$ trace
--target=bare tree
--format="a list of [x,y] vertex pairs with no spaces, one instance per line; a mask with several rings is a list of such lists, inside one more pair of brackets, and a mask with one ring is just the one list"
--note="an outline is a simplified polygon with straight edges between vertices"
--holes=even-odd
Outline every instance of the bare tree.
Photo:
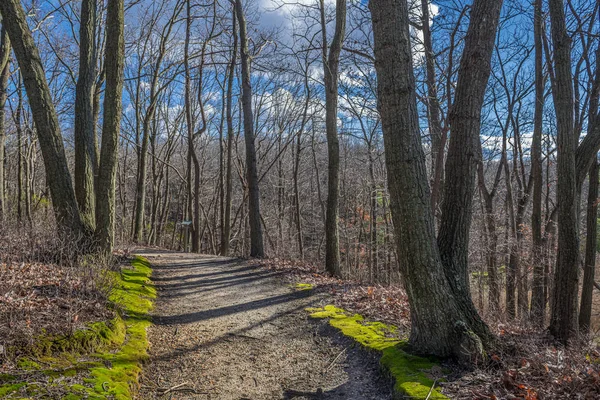
[[10,72],[10,58],[11,50],[10,39],[3,25],[0,34],[0,221],[4,220],[7,209],[6,205],[5,180],[5,154],[6,150],[5,145],[6,141],[5,112],[5,107],[8,94],[8,87]]
[[100,250],[106,254],[111,254],[114,242],[115,206],[115,192],[120,125],[122,110],[122,97],[125,41],[124,36],[124,0],[109,0],[107,10],[107,34],[110,38],[107,42],[105,50],[105,64],[106,86],[104,98],[104,107],[100,164],[97,189],[96,210],[96,238]]
[[81,9],[79,47],[79,74],[76,87],[75,106],[74,140],[75,146],[75,191],[81,216],[91,227],[95,227],[95,173],[97,161],[96,156],[95,135],[94,101],[96,72],[96,37],[97,5],[96,0],[84,0],[81,4]]
[[250,58],[246,25],[246,21],[243,7],[242,0],[236,0],[235,7],[239,30],[241,60],[242,80],[242,98],[244,133],[246,148],[246,170],[248,186],[248,206],[250,229],[250,256],[260,258],[265,256],[263,241],[263,234],[260,210],[260,197],[258,177],[258,173],[252,105],[252,92],[250,70]]
[[[407,3],[402,0],[377,0],[369,3],[372,14],[380,111],[386,149],[386,162],[399,261],[411,307],[412,323],[410,341],[417,350],[433,354],[465,357],[464,350],[471,355],[482,352],[481,346],[491,338],[488,328],[480,319],[470,299],[470,294],[462,285],[469,281],[464,270],[452,277],[436,245],[424,154],[420,142],[410,39]],[[479,119],[470,115],[473,122],[461,121],[460,107],[465,95],[483,96],[487,80],[495,30],[490,34],[489,27],[497,24],[500,12],[501,2],[476,1],[473,8],[463,56],[454,109],[454,129],[463,128],[455,133],[467,140],[460,149],[451,144],[451,157],[457,162],[463,153],[469,158],[479,153],[469,153],[469,146],[479,147],[478,131]],[[463,195],[462,200],[471,203],[470,168],[477,166],[467,159],[465,165],[450,165],[458,169],[448,181],[459,186],[455,190]],[[464,204],[454,203],[454,209],[445,205],[445,219],[449,213],[464,214],[458,211]],[[467,214],[459,222],[463,231],[470,226]],[[478,116],[477,103],[470,104],[472,113]],[[467,87],[474,83],[478,88],[474,94]],[[484,68],[475,75],[471,69],[476,66]],[[461,248],[465,253],[461,264],[466,262],[466,248]],[[474,130],[477,135],[477,143],[472,137]],[[442,226],[448,223],[442,220]],[[468,243],[457,243],[464,246]]]
[[80,216],[68,167],[59,123],[46,78],[39,53],[35,44],[22,7],[19,0],[8,0],[0,3],[0,13],[3,19],[3,23],[13,46],[15,55],[19,64],[32,112],[43,156],[47,180],[52,197],[52,201],[56,218],[63,234],[71,235],[77,238],[90,237],[90,227],[83,222]]

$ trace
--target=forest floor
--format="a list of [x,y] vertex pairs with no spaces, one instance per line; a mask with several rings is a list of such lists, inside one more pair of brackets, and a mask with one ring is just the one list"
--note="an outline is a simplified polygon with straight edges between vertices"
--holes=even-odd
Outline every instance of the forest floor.
[[282,272],[266,269],[238,259],[161,251],[145,250],[136,253],[147,258],[153,265],[153,281],[159,293],[152,314],[153,324],[147,332],[150,344],[149,355],[142,374],[139,399],[167,398],[180,399],[328,399],[391,399],[391,382],[381,374],[378,360],[375,355],[352,345],[325,323],[311,320],[305,308],[327,305],[330,295],[316,293],[286,284],[281,278]]

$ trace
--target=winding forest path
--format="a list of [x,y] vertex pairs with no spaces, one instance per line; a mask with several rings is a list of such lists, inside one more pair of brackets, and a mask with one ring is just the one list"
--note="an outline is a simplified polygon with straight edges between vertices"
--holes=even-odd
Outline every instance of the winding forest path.
[[139,399],[307,399],[391,399],[389,382],[380,375],[377,361],[336,334],[323,321],[309,321],[305,307],[325,305],[326,297],[295,290],[277,278],[277,273],[255,267],[237,259],[191,254],[145,250],[136,253],[147,258],[153,264],[153,279],[159,294],[152,317],[154,324],[148,331],[150,344],[149,359],[144,366]]

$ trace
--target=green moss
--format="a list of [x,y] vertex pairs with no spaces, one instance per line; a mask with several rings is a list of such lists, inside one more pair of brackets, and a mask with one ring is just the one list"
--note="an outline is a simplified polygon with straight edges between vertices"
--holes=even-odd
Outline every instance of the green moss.
[[151,324],[146,314],[152,309],[152,299],[156,298],[156,291],[150,282],[151,270],[149,262],[145,259],[138,256],[131,262],[132,268],[122,270],[116,278],[117,284],[111,293],[109,299],[122,311],[125,328],[123,334],[123,344],[117,352],[107,352],[95,355],[104,360],[104,365],[91,368],[91,378],[86,381],[93,385],[93,389],[96,395],[118,399],[128,399],[132,397],[132,389],[136,389],[139,374],[141,370],[140,363],[147,358],[147,349],[148,343],[145,329]]
[[[109,300],[117,311],[117,316],[109,322],[98,322],[90,324],[84,329],[76,331],[71,335],[58,337],[41,337],[30,350],[28,358],[19,359],[19,368],[26,370],[40,370],[50,377],[73,376],[82,371],[89,372],[88,377],[83,380],[89,385],[74,385],[67,387],[69,394],[63,398],[72,400],[81,399],[111,399],[122,400],[131,399],[138,385],[138,377],[141,370],[140,362],[147,357],[147,342],[146,328],[151,324],[147,314],[152,308],[152,301],[156,296],[156,291],[150,282],[151,270],[148,260],[138,256],[131,262],[131,268],[111,273],[114,285],[109,295]],[[36,388],[26,382],[20,382],[0,386],[0,398],[25,386],[26,394],[32,394]],[[15,380],[12,376],[0,376],[0,383]],[[87,361],[79,361],[82,355],[86,355]]]
[[20,388],[26,385],[26,383],[22,382],[18,383],[10,384],[3,385],[0,385],[0,398],[2,398],[11,394],[18,391]]
[[[358,314],[351,315],[344,310],[328,304],[323,308],[307,308],[313,318],[328,318],[330,325],[338,329],[345,335],[355,340],[368,349],[380,352],[382,356],[380,361],[383,367],[389,371],[395,382],[394,387],[397,393],[414,398],[425,399],[434,384],[434,380],[429,377],[426,372],[436,366],[436,361],[412,355],[403,350],[406,345],[405,341],[397,339],[394,335],[397,331],[397,327],[377,322],[365,322],[363,317]],[[431,392],[430,399],[448,399],[435,388]]]
[[22,358],[17,361],[17,365],[19,369],[26,370],[38,370],[42,369],[38,362],[24,358]]
[[0,374],[0,383],[3,383],[13,381],[17,379],[17,377],[13,375],[7,374]]
[[308,283],[295,283],[297,284],[293,285],[294,289],[298,291],[309,290],[315,289],[313,288],[316,287],[312,284]]

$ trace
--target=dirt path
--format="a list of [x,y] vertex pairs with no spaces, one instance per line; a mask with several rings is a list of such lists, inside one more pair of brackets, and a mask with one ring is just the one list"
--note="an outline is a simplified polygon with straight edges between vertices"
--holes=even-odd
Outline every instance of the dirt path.
[[[160,293],[153,314],[154,325],[149,329],[150,357],[143,370],[139,399],[306,399],[391,399],[389,382],[380,375],[376,360],[335,333],[326,324],[309,320],[303,308],[323,304],[326,300],[322,296],[294,290],[280,281],[274,273],[250,266],[236,259],[180,253],[162,253],[146,251],[138,253],[148,258],[154,267],[153,279]],[[165,389],[174,388],[166,394]]]

